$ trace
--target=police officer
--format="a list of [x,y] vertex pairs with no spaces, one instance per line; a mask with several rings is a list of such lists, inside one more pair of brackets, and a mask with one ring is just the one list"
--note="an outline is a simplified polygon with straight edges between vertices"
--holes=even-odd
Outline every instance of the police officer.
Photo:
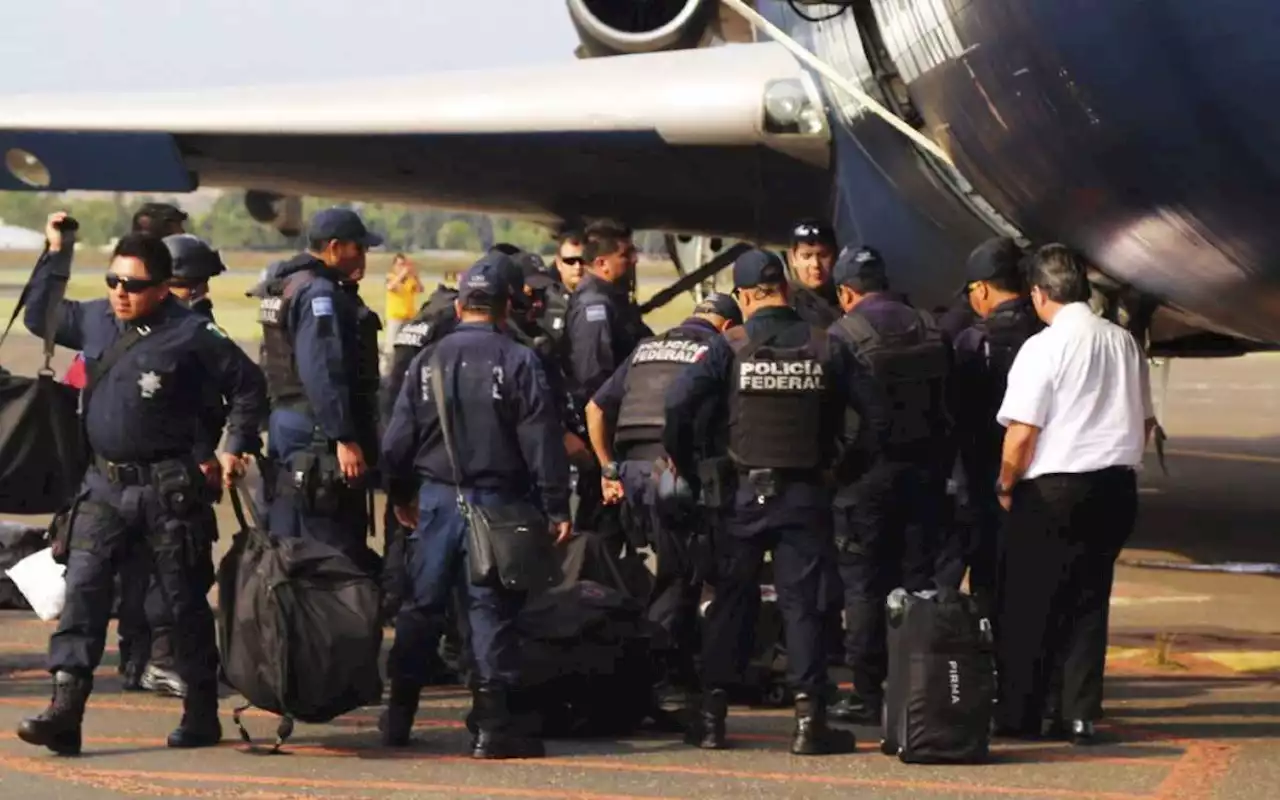
[[[459,512],[453,469],[445,447],[431,382],[431,369],[440,368],[456,441],[460,487],[470,502],[484,507],[537,497],[552,522],[559,541],[569,538],[568,469],[562,442],[563,431],[538,357],[501,330],[510,300],[509,282],[493,259],[485,258],[468,270],[460,281],[457,330],[414,358],[383,439],[384,461],[393,477],[391,498],[402,524],[415,528],[409,550],[411,589],[405,605],[439,618],[454,587],[464,583],[470,598],[468,616],[477,671],[471,718],[478,730],[471,755],[477,758],[539,757],[545,753],[540,741],[522,737],[513,730],[508,696],[518,679],[519,644],[513,622],[526,596],[502,588],[475,587],[467,580],[464,554],[465,522]],[[406,745],[418,703],[424,649],[435,640],[417,630],[400,631],[401,613],[388,667],[392,695],[381,727],[384,743]],[[421,481],[415,503],[413,483]]]
[[873,251],[863,248],[842,254],[835,267],[834,278],[845,315],[830,332],[871,370],[890,407],[882,456],[863,476],[842,486],[836,497],[835,524],[839,569],[845,593],[846,659],[853,671],[854,692],[833,708],[833,716],[848,721],[875,725],[881,720],[882,686],[887,670],[885,599],[899,585],[912,592],[934,587],[946,487],[949,422],[945,401],[951,358],[950,345],[929,313],[909,307],[892,296],[882,259]]
[[837,253],[835,232],[830,225],[819,220],[807,219],[798,222],[793,228],[788,255],[794,279],[789,288],[792,306],[806,322],[825,329],[840,318],[841,314],[831,276]]
[[[213,617],[205,597],[212,568],[203,520],[205,477],[197,466],[209,456],[200,452],[201,420],[189,411],[202,402],[207,383],[214,383],[231,404],[227,452],[218,458],[225,476],[240,471],[242,454],[257,452],[260,423],[267,411],[263,374],[217,326],[174,301],[166,284],[172,269],[171,255],[157,238],[129,234],[117,243],[107,277],[108,299],[88,302],[62,301],[56,342],[85,352],[91,377],[83,398],[85,432],[94,457],[85,478],[84,495],[74,519],[66,577],[66,606],[50,641],[49,668],[54,677],[53,700],[44,712],[21,723],[17,734],[25,741],[66,755],[81,751],[81,720],[103,650],[111,603],[113,574],[135,548],[145,547],[172,616],[178,671],[189,688],[181,724],[168,738],[169,747],[209,747],[221,740],[221,728],[217,718],[217,659]],[[24,322],[32,332],[43,331],[47,296],[56,280],[43,259],[32,279],[33,292]],[[53,214],[46,232],[50,253],[62,247],[60,226],[66,214]]]
[[[636,257],[629,231],[607,227],[598,227],[589,233],[584,255],[588,268],[571,299],[566,322],[568,357],[566,369],[571,394],[578,410],[584,414],[586,405],[594,394],[633,351],[640,340],[653,335],[630,298],[630,281]],[[579,500],[575,521],[575,528],[609,537],[616,535],[616,514],[603,512],[598,465],[579,465],[577,488]]]
[[289,259],[265,289],[259,317],[263,327],[264,368],[272,401],[269,446],[278,471],[269,518],[271,535],[280,538],[307,536],[345,551],[360,564],[372,569],[364,539],[369,526],[367,472],[376,465],[379,372],[378,317],[360,298],[357,285],[365,273],[367,249],[382,244],[382,238],[368,231],[356,212],[339,207],[318,212],[308,225],[309,251]]
[[[687,741],[707,749],[725,747],[726,689],[740,683],[751,651],[760,594],[760,571],[766,550],[771,552],[788,653],[788,681],[796,694],[796,724],[791,749],[796,755],[851,751],[853,735],[828,728],[825,701],[828,682],[819,599],[822,564],[832,553],[830,470],[872,450],[882,413],[865,371],[832,344],[826,332],[805,323],[790,305],[784,265],[777,255],[757,250],[740,255],[733,268],[735,292],[747,323],[714,340],[706,354],[681,373],[666,395],[663,442],[682,476],[697,476],[705,504],[723,511],[716,542],[715,599],[708,612],[702,650],[703,705]],[[693,464],[695,421],[707,412],[727,426],[727,456]],[[845,410],[850,406],[866,421],[854,443],[842,448]]]
[[585,274],[584,250],[587,236],[582,230],[572,229],[562,233],[557,239],[557,252],[543,292],[543,306],[537,317],[539,325],[553,342],[560,343],[564,336],[570,298]]
[[1004,429],[995,418],[1005,394],[1009,370],[1024,341],[1045,327],[1032,306],[1026,290],[1022,267],[1024,252],[1012,239],[996,236],[975,248],[967,262],[965,297],[980,320],[955,338],[955,369],[953,401],[957,440],[965,475],[972,522],[965,553],[971,592],[978,597],[988,612],[993,611],[996,583],[997,536],[1004,516],[994,489],[999,472]]
[[[670,666],[672,682],[691,689],[696,686],[693,664],[701,583],[694,583],[689,547],[696,521],[692,494],[684,478],[674,478],[662,441],[665,393],[682,369],[706,356],[711,340],[732,326],[742,324],[741,310],[730,295],[713,293],[695,307],[694,315],[662,334],[642,341],[627,362],[597,391],[586,410],[592,448],[602,467],[601,491],[606,505],[625,501],[632,527],[639,528],[635,539],[652,547],[657,559],[655,581],[649,601],[649,616],[668,636],[667,648],[674,658]],[[676,493],[678,487],[686,497],[663,496]]]
[[[158,581],[151,573],[146,555],[142,553],[143,570],[138,581],[126,581],[122,586],[122,607],[136,588],[145,587],[145,619],[150,628],[150,659],[137,682],[134,669],[127,671],[124,688],[128,690],[136,688],[176,697],[184,697],[188,688],[176,669],[172,633],[173,619]],[[213,323],[212,301],[208,297],[209,279],[226,271],[218,252],[202,240],[190,234],[177,233],[162,239],[171,256],[173,277],[169,280],[170,296]],[[202,413],[205,449],[210,452],[215,448],[226,423],[227,410],[218,388],[209,385]],[[207,535],[200,540],[211,544],[218,539],[216,516],[211,505],[200,507]],[[201,468],[207,475],[216,478],[217,462],[212,459]],[[210,487],[216,496],[220,495],[220,482],[213,480]],[[121,611],[122,620],[134,612],[124,607]],[[211,586],[213,576],[211,572],[207,577]]]

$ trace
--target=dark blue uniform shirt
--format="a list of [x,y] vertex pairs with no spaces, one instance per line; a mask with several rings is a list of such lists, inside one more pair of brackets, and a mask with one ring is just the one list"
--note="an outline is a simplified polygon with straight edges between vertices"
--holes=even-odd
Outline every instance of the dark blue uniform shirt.
[[363,303],[356,292],[349,288],[341,274],[327,268],[313,256],[303,253],[284,263],[278,272],[280,278],[305,270],[313,270],[316,276],[294,294],[286,325],[292,336],[295,360],[314,421],[328,439],[346,442],[356,441],[358,432],[370,421],[355,419],[352,401],[360,358],[359,315]]
[[[192,455],[201,462],[212,457],[218,437],[207,431],[200,411],[208,397],[206,390],[211,382],[229,402],[227,451],[235,453],[257,452],[260,447],[260,428],[268,412],[265,378],[259,368],[212,321],[187,309],[170,296],[150,317],[127,323],[117,320],[106,299],[83,302],[63,300],[55,340],[58,345],[84,352],[88,372],[126,330],[126,325],[144,326],[149,330],[94,387],[84,418],[90,447],[98,456],[114,462],[146,462]],[[42,259],[32,280],[32,290],[24,320],[28,329],[40,336],[44,328],[46,301],[55,278],[49,272],[47,259]]]
[[506,493],[513,498],[526,497],[535,486],[541,494],[546,512],[559,522],[569,518],[569,469],[563,443],[563,430],[546,377],[536,354],[490,324],[461,323],[452,334],[429,346],[412,361],[383,438],[384,465],[392,479],[392,495],[400,503],[413,491],[404,476],[414,474],[429,481],[452,485],[455,477],[444,445],[428,369],[434,353],[442,366],[447,405],[451,411],[462,485]]
[[[700,446],[696,420],[706,418],[708,406],[721,429],[729,424],[727,407],[735,355],[727,340],[722,337],[713,340],[706,356],[683,371],[667,391],[663,444],[683,475],[694,475]],[[846,408],[852,408],[865,423],[859,425],[855,441],[843,443],[845,452],[838,454],[838,460],[855,459],[868,462],[881,445],[887,429],[883,396],[867,370],[842,347],[833,346],[829,355],[834,395],[839,402],[833,404],[827,429],[840,434],[844,429],[843,418]],[[745,324],[747,336],[753,340],[770,337],[781,347],[802,346],[810,337],[810,327],[791,307],[769,307],[756,312]],[[812,501],[829,500],[829,495],[813,492]],[[795,499],[801,503],[811,500],[807,497]]]
[[640,318],[623,286],[606,282],[592,274],[586,274],[574,292],[567,316],[566,327],[569,350],[570,391],[579,407],[584,409],[587,402],[616,369],[628,358],[640,340],[654,334]]

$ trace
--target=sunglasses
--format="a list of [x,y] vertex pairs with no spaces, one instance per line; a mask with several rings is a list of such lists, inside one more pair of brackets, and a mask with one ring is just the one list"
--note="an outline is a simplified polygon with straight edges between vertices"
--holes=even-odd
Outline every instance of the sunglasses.
[[132,278],[124,278],[112,273],[105,275],[105,283],[109,290],[114,290],[118,287],[122,287],[126,293],[136,294],[161,285],[163,281],[154,279]]
[[584,258],[577,256],[573,256],[571,257],[564,257],[560,259],[565,265],[576,266],[584,263]]

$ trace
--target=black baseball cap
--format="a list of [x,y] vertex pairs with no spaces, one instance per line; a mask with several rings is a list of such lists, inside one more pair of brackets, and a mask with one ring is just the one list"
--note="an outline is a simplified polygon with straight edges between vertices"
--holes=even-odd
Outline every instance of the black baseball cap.
[[172,203],[148,202],[142,205],[135,213],[132,218],[132,227],[135,232],[141,230],[140,222],[143,218],[149,220],[151,224],[148,229],[154,231],[156,225],[184,224],[190,216]]
[[317,212],[311,219],[307,235],[308,240],[313,242],[333,240],[358,243],[367,248],[377,247],[384,242],[382,237],[368,230],[357,213],[347,208],[334,207]]
[[[837,286],[846,286],[858,292],[875,291],[888,284],[887,271],[882,257],[874,248],[862,247],[856,249],[848,248],[839,256],[833,269],[832,276],[833,283]],[[865,285],[870,281],[874,282],[874,289]]]
[[735,289],[751,288],[763,284],[779,285],[785,282],[785,267],[777,254],[764,250],[754,249],[748,251],[736,259],[733,266],[733,280]]
[[510,273],[504,267],[501,259],[505,259],[509,264],[509,258],[500,253],[492,253],[482,258],[466,270],[458,282],[459,299],[464,305],[470,303],[492,307],[501,304],[511,297]]
[[966,263],[966,289],[972,282],[1019,276],[1021,272],[1021,264],[1025,254],[1013,239],[1006,237],[994,237],[985,241],[973,250]]
[[836,236],[833,227],[825,221],[814,219],[804,219],[797,222],[793,227],[791,235],[791,247],[802,243],[825,244],[834,247],[836,242]]
[[694,314],[708,313],[715,314],[737,325],[741,325],[743,321],[741,310],[736,301],[728,294],[713,291],[694,307]]

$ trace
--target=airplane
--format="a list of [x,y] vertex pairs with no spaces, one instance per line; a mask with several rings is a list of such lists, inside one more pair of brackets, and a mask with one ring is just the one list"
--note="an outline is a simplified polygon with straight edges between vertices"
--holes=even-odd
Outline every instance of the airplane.
[[[687,281],[705,276],[694,263],[731,240],[783,243],[793,220],[811,216],[832,218],[843,245],[872,245],[884,255],[894,287],[922,307],[948,305],[962,284],[962,266],[972,247],[993,234],[1067,243],[1088,256],[1099,309],[1144,339],[1153,357],[1209,357],[1273,349],[1280,340],[1280,226],[1271,220],[1270,202],[1280,195],[1280,131],[1266,99],[1280,83],[1280,4],[1259,0],[1207,4],[1185,0],[841,0],[755,0],[754,8],[779,36],[726,0],[565,0],[581,44],[574,62],[516,69],[424,75],[314,87],[263,85],[214,91],[0,96],[0,189],[183,192],[205,185],[247,188],[246,205],[254,218],[288,233],[297,231],[300,195],[398,201],[515,215],[552,224],[593,216],[618,217],[639,228],[669,231],[671,252]],[[894,115],[893,126],[848,91],[849,82]],[[321,98],[350,97],[341,108]]]

